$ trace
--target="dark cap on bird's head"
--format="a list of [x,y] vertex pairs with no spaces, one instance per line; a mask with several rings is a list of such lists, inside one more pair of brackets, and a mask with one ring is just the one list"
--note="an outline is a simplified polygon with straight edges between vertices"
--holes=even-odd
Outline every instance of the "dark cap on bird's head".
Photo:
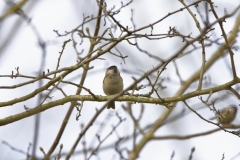
[[114,65],[115,66],[111,66],[106,70],[114,70],[115,73],[117,71],[117,67]]

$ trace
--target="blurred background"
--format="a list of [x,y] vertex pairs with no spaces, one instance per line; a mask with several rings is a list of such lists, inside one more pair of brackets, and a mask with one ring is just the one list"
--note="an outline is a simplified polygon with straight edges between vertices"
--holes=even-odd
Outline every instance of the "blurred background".
[[[61,59],[60,68],[72,66],[77,63],[78,58],[87,55],[90,43],[88,39],[81,40],[77,34],[62,36],[58,36],[54,30],[61,34],[71,31],[83,22],[83,16],[96,16],[99,9],[95,0],[50,0],[35,0],[26,2],[22,7],[25,17],[21,12],[10,15],[0,21],[0,86],[11,86],[25,82],[31,79],[18,77],[11,79],[9,75],[15,74],[18,66],[19,74],[36,77],[44,72],[55,70],[62,47],[64,41],[74,38],[77,44],[75,49],[72,42],[67,44]],[[43,157],[43,153],[39,150],[40,146],[47,152],[55,139],[69,106],[68,104],[57,106],[34,116],[0,127],[0,160],[15,159],[25,159],[29,147],[29,154],[34,154],[38,157]],[[151,141],[144,147],[138,159],[142,160],[149,159],[170,159],[174,152],[174,160],[187,160],[194,146],[193,160],[203,160],[222,159],[223,155],[227,159],[240,159],[240,137],[221,131],[204,136],[183,140],[173,140],[169,139]],[[115,53],[121,52],[122,56],[128,56],[124,61],[110,53],[104,55],[89,64],[94,67],[89,72],[83,87],[90,89],[94,94],[105,96],[102,87],[102,82],[106,69],[112,65],[116,65],[120,70],[124,83],[124,89],[134,82],[132,77],[137,78],[157,65],[159,61],[138,50],[135,46],[123,41],[116,46],[117,50],[111,50]],[[96,135],[98,133],[103,137],[110,133],[119,120],[115,114],[127,119],[117,129],[102,145],[102,150],[91,159],[120,159],[114,148],[117,138],[132,135],[133,129],[133,122],[127,113],[122,109],[121,105],[126,105],[126,102],[116,102],[116,110],[105,110],[84,136],[87,148],[98,146]],[[142,0],[133,2],[121,10],[115,17],[123,26],[133,27],[130,17],[133,17],[136,29],[153,23],[166,15],[183,7],[179,1],[157,0],[146,1]],[[216,126],[208,123],[189,111],[183,103],[179,102],[168,118],[168,122],[155,133],[159,136],[176,135],[188,135],[208,131],[216,128]],[[62,152],[67,154],[81,131],[81,124],[87,124],[95,113],[97,108],[101,108],[106,102],[89,102],[85,101],[80,118],[76,120],[77,110],[74,110],[60,141],[63,146]],[[194,21],[188,12],[184,10],[167,18],[154,26],[153,34],[167,34],[170,26],[174,28],[183,35],[199,36],[199,32]],[[184,44],[181,38],[172,37],[155,40],[140,38],[137,41],[140,48],[155,56],[166,59],[178,51]],[[204,75],[203,88],[214,87],[226,83],[232,79],[231,65],[229,57],[223,55]],[[177,74],[174,63],[170,63],[160,77],[162,84],[158,92],[162,98],[171,97],[177,92],[182,85]],[[201,47],[190,54],[176,60],[175,63],[183,81],[187,79],[201,67]],[[27,95],[49,81],[43,80],[17,88],[6,89],[0,88],[0,101],[3,102]],[[46,91],[32,99],[14,105],[0,108],[0,119],[26,111],[24,107],[33,108],[37,106],[48,92]],[[152,124],[161,114],[166,107],[154,104],[144,104],[145,110],[140,124],[143,129]],[[239,99],[229,91],[220,91],[212,95],[210,101],[217,100],[214,107],[221,109],[231,104],[239,105]],[[239,0],[226,1],[222,0],[215,0],[214,4],[219,17],[227,13],[231,13],[240,5]],[[206,48],[206,62],[224,41],[220,28],[217,24],[215,30],[210,33],[212,40],[220,39]],[[199,96],[188,100],[188,104],[207,120],[215,115],[199,100]],[[193,5],[192,10],[203,27],[201,16],[205,17],[205,3],[201,2],[197,9]],[[225,31],[229,36],[240,10],[223,24]],[[21,1],[1,0],[0,5],[0,15],[2,15],[12,7],[13,3],[17,3]],[[68,75],[64,79],[78,84],[82,75],[82,68]],[[71,159],[84,159],[82,143],[79,143]],[[65,84],[59,85],[67,95],[75,95],[76,87]],[[240,76],[240,50],[236,48],[234,58],[237,72]],[[54,90],[46,102],[53,101],[64,97],[59,90]],[[118,8],[122,5],[119,0],[106,0],[107,8]],[[127,150],[132,150],[132,142],[129,140],[121,144],[121,147],[126,149],[125,156],[127,155]],[[137,103],[132,105],[135,115],[139,115],[141,108],[141,104]],[[91,34],[93,34],[96,21],[92,21],[84,26],[89,28]],[[33,145],[36,125],[40,125],[34,152]],[[100,33],[104,31],[107,27],[111,27],[111,23],[107,19],[105,27],[102,19]],[[191,92],[196,90],[198,82],[191,85],[186,92]],[[150,86],[137,92],[140,93],[149,93]],[[233,124],[240,125],[239,112]],[[209,13],[208,21],[215,22],[214,16]],[[120,32],[118,28],[113,33],[115,37],[120,36]],[[139,31],[139,34],[150,33],[150,29]],[[149,81],[143,80],[138,85],[147,85]],[[57,147],[53,155],[58,153],[60,147]],[[239,92],[239,85],[232,86]],[[88,92],[83,91],[80,95],[88,95]],[[185,3],[190,4],[194,2],[186,0]],[[235,47],[239,46],[239,36]],[[156,73],[151,75],[151,79],[156,77]],[[177,120],[170,120],[177,116]],[[208,95],[202,96],[205,100]],[[11,146],[18,150],[14,150]]]

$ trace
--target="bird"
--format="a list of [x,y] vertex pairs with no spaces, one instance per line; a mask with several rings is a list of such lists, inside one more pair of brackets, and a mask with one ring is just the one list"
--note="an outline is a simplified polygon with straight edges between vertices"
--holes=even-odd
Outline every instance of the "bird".
[[218,122],[218,123],[223,124],[229,124],[235,119],[237,111],[237,109],[236,105],[231,105],[221,110],[217,116],[210,119],[212,119],[217,118]]
[[[120,93],[122,90],[123,92],[124,83],[123,85],[123,80],[118,69],[115,65],[111,66],[106,70],[105,76],[103,80],[103,90],[106,95],[114,95]],[[115,103],[114,101],[110,101],[108,104],[107,109],[111,109],[109,108],[115,109]]]

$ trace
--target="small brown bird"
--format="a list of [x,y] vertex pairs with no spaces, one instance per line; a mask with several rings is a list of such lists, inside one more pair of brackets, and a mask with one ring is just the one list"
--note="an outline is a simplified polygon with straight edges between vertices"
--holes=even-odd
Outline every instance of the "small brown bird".
[[[115,66],[110,66],[106,71],[105,76],[103,80],[103,90],[106,95],[112,95],[120,93],[123,89],[123,80],[121,76],[120,77],[120,72],[119,72],[117,67]],[[115,109],[115,105],[114,101],[110,101],[107,107],[108,109],[113,108],[111,109]]]
[[225,108],[220,111],[220,114],[219,114],[215,117],[212,119],[217,118],[218,122],[218,123],[225,124],[229,124],[235,119],[237,111],[237,107],[234,105],[230,105],[230,106]]

